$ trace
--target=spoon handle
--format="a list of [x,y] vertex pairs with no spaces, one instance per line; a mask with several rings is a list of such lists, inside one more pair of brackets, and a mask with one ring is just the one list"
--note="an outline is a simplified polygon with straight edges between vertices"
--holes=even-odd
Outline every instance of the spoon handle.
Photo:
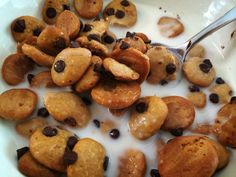
[[187,45],[186,52],[185,54],[187,54],[190,49],[197,43],[199,42],[206,37],[219,29],[230,23],[235,20],[236,20],[236,6],[226,13],[221,17],[209,25],[198,33],[188,40],[185,44]]

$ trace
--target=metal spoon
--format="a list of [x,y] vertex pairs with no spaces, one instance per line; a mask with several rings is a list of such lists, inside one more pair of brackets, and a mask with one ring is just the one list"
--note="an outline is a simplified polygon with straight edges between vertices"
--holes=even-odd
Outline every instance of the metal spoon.
[[153,43],[152,46],[163,46],[165,47],[170,51],[179,59],[180,63],[182,63],[185,61],[186,57],[186,56],[190,50],[191,49],[199,42],[205,38],[219,29],[230,23],[235,20],[236,20],[236,6],[226,13],[221,17],[212,23],[195,35],[188,40],[183,44],[176,46],[170,46],[163,44],[157,43]]

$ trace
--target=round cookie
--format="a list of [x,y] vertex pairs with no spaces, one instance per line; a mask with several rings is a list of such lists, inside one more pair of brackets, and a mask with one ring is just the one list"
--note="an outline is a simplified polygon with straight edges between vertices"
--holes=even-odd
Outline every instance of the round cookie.
[[141,88],[139,84],[135,81],[131,82],[122,82],[111,80],[105,80],[100,82],[97,86],[92,89],[91,93],[92,97],[98,104],[102,105],[111,109],[122,109],[128,107],[134,103],[140,96],[141,92]]
[[[225,84],[220,84],[216,85],[211,88],[210,89],[211,94],[210,97],[210,101],[213,101],[214,104],[214,102],[221,103],[228,103],[230,99],[232,91],[232,89],[228,84],[224,83]],[[212,96],[212,94],[217,95],[216,98],[217,96],[217,100],[215,100],[211,98]]]
[[56,22],[57,17],[65,10],[70,10],[70,4],[69,0],[44,0],[44,3],[42,11],[42,16],[44,21],[49,24],[55,24]]
[[92,56],[91,52],[87,49],[83,48],[68,48],[66,49],[65,49],[57,55],[53,64],[51,71],[53,82],[57,85],[62,87],[65,86],[69,86],[77,82],[83,75],[85,73],[91,62],[91,58]]
[[170,141],[160,150],[158,160],[159,162],[158,167],[161,177],[171,177],[175,176],[188,177],[211,177],[214,173],[218,165],[219,161],[218,156],[216,150],[213,146],[209,141],[207,137],[199,136],[184,136],[175,138]]
[[185,61],[185,62],[183,65],[183,70],[184,74],[188,81],[194,84],[199,86],[206,87],[210,85],[213,81],[215,77],[216,74],[212,64],[209,59],[205,59],[197,57],[192,57]]
[[113,0],[106,6],[103,12],[103,18],[109,22],[110,24],[115,25],[126,27],[130,27],[134,25],[136,23],[137,19],[137,12],[136,7],[131,1],[125,0]]
[[74,152],[78,155],[78,160],[73,164],[68,166],[67,171],[67,176],[70,177],[104,177],[104,171],[105,171],[104,167],[106,155],[106,152],[103,146],[99,143],[89,138],[86,138],[79,140],[77,144],[74,146],[73,151]]
[[131,113],[131,118],[130,116],[129,123],[130,131],[132,135],[139,139],[143,140],[148,138],[154,135],[160,129],[166,118],[168,113],[168,109],[167,106],[162,99],[156,96],[150,96],[148,97],[144,97],[139,99],[135,104]]
[[32,114],[35,109],[37,104],[38,98],[36,93],[28,89],[11,89],[1,93],[0,98],[0,117],[4,118],[4,119],[16,121],[22,120],[27,118]]
[[98,16],[100,11],[102,10],[103,4],[103,0],[74,0],[74,5],[75,9],[82,18],[90,19],[94,18]]
[[203,92],[190,92],[192,93],[188,93],[187,96],[188,100],[189,100],[193,103],[195,107],[200,108],[200,109],[205,107],[206,103],[206,94]]
[[35,36],[39,36],[39,35],[44,28],[45,28],[45,24],[40,20],[34,17],[30,16],[21,16],[14,20],[11,24],[11,32],[13,37],[15,41],[20,42],[24,41],[25,40],[30,37]]
[[66,168],[67,168],[63,161],[63,157],[67,144],[67,142],[70,136],[73,136],[73,134],[65,130],[60,129],[56,127],[47,126],[47,127],[37,129],[32,135],[30,138],[29,143],[30,151],[32,155],[38,162],[47,167],[53,170],[55,170],[61,172],[66,172]]
[[44,97],[44,104],[50,114],[54,119],[58,121],[66,124],[72,127],[85,127],[88,123],[90,119],[90,113],[86,106],[80,98],[76,95],[72,93],[68,92],[48,92]]
[[163,100],[166,104],[168,108],[168,114],[166,119],[163,125],[162,124],[162,129],[167,130],[173,130],[181,128],[184,129],[188,128],[193,122],[195,118],[195,112],[194,105],[188,100],[182,97],[178,96],[170,96],[162,98]]

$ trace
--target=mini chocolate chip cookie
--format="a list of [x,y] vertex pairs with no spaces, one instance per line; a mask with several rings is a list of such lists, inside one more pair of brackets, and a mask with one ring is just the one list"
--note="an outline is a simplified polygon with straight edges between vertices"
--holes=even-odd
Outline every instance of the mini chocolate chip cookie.
[[44,28],[45,28],[45,24],[40,20],[34,17],[30,16],[21,16],[14,20],[11,24],[11,32],[13,37],[15,41],[20,42],[24,41],[25,40],[30,37],[35,36],[39,36],[39,35]]
[[189,99],[194,105],[195,106],[198,108],[204,108],[206,104],[206,94],[203,92],[191,92],[187,94],[188,101]]
[[214,99],[212,98],[211,98],[213,94],[218,96],[215,97],[218,97],[217,102],[218,103],[228,103],[231,97],[232,88],[227,84],[225,82],[224,84],[220,84],[216,85],[211,88],[210,89],[211,94],[210,101],[213,101],[214,103]]

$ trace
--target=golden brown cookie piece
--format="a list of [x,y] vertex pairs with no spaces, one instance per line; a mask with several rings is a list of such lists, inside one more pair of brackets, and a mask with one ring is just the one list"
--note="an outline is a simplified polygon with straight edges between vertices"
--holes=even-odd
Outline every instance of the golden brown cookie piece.
[[158,132],[164,122],[166,118],[168,113],[168,109],[167,106],[164,101],[160,98],[156,96],[147,96],[149,97],[144,97],[139,99],[135,104],[131,113],[131,118],[130,116],[129,123],[130,131],[132,135],[139,139],[143,140],[148,138],[152,136],[157,132]]
[[28,89],[11,89],[4,92],[0,95],[0,117],[1,117],[8,120],[19,121],[27,118],[32,114],[36,107],[38,99],[36,93]]
[[91,35],[87,37],[85,36],[80,37],[75,40],[78,42],[79,46],[89,49],[93,55],[98,55],[96,56],[104,57],[108,56],[109,51],[107,47],[103,44],[98,41],[97,42],[97,38],[96,34],[95,36],[93,35]]
[[100,79],[100,73],[96,72],[96,67],[101,67],[102,63],[102,59],[100,57],[96,56],[92,56],[91,63],[92,61],[92,63],[87,70],[80,80],[76,83],[75,87],[75,91],[79,93],[81,93],[91,89],[95,86]]
[[129,107],[131,105],[140,97],[141,91],[140,85],[136,82],[135,81],[131,82],[122,82],[111,80],[105,80],[100,82],[97,86],[92,89],[91,93],[92,97],[97,103],[102,105],[111,109],[121,109]]
[[32,46],[37,46],[37,37],[36,36],[32,36],[30,37],[29,37],[23,41],[19,43],[17,43],[17,53],[23,53],[22,48],[22,47],[24,44],[28,44]]
[[28,177],[59,177],[59,173],[57,173],[53,171],[42,165],[34,159],[30,153],[31,152],[27,152],[19,159],[18,164],[18,168],[20,172]]
[[50,67],[51,67],[54,61],[55,57],[48,55],[45,53],[41,51],[36,47],[28,44],[24,44],[22,47],[22,52],[27,56],[30,58],[36,63],[41,66]]
[[56,27],[57,27],[63,31],[64,33],[68,35],[70,39],[76,38],[80,30],[80,26],[81,26],[80,20],[76,15],[76,14],[68,10],[65,10],[59,15],[56,21]]
[[45,166],[53,170],[61,172],[66,172],[66,166],[63,161],[63,157],[67,143],[69,137],[73,136],[73,134],[65,130],[60,129],[56,127],[49,126],[45,126],[47,127],[37,129],[32,135],[30,138],[29,142],[30,152],[35,159],[40,163]]
[[50,114],[54,119],[58,121],[66,124],[72,127],[85,127],[89,121],[90,119],[90,113],[88,109],[81,99],[76,95],[72,93],[68,92],[48,92],[44,97],[44,104]]
[[177,73],[179,63],[176,57],[168,51],[166,47],[158,46],[151,48],[147,51],[146,55],[149,57],[150,65],[150,72],[146,81],[152,84],[156,84],[159,83],[164,80],[166,81],[171,80],[175,80],[176,78],[176,71]]
[[144,177],[146,172],[146,159],[144,153],[138,150],[133,149],[129,149],[127,150],[126,150],[120,159],[119,172],[118,177]]
[[53,64],[51,71],[53,82],[57,85],[62,87],[63,86],[68,86],[73,84],[77,82],[83,75],[85,73],[91,62],[91,57],[92,57],[91,53],[88,49],[82,48],[69,48],[65,49],[57,55]]
[[136,7],[131,1],[127,0],[113,0],[106,6],[103,12],[103,18],[109,22],[110,24],[125,27],[130,27],[134,25],[136,23],[137,19],[137,12]]
[[40,88],[40,87],[53,88],[57,87],[57,85],[53,82],[52,78],[51,73],[50,71],[44,71],[39,73],[33,77],[31,82],[30,85],[31,87]]
[[150,70],[150,68],[149,57],[138,50],[133,48],[129,48],[125,49],[118,49],[114,50],[111,54],[111,58],[115,59],[116,60],[121,63],[126,65],[138,73],[139,73],[140,76],[138,80],[136,80],[140,83],[142,83],[147,77]]
[[182,97],[178,96],[170,96],[162,98],[163,100],[166,104],[168,108],[168,114],[166,119],[163,125],[162,124],[162,129],[167,130],[172,130],[181,128],[184,129],[188,128],[193,122],[195,118],[195,112],[194,105],[188,100]]
[[158,22],[158,27],[160,32],[162,36],[170,38],[173,38],[178,36],[182,33],[184,32],[184,27],[182,23],[177,19],[172,17],[171,17],[164,16],[160,18]]
[[189,52],[187,56],[189,58],[194,57],[198,57],[202,58],[205,57],[205,49],[202,45],[198,44],[194,46]]
[[67,171],[67,176],[70,177],[104,177],[104,164],[106,152],[103,146],[98,142],[89,138],[85,138],[80,140],[79,140],[73,149],[73,150],[78,156],[78,160],[73,164],[68,166]]
[[116,128],[116,125],[114,121],[110,120],[104,120],[100,122],[100,129],[103,134],[105,134],[109,133],[112,129]]
[[44,21],[49,24],[55,24],[56,22],[57,17],[65,10],[70,10],[70,4],[69,0],[45,0],[44,3],[42,11],[42,16]]
[[37,129],[45,126],[48,124],[48,121],[42,118],[38,117],[34,117],[34,118],[26,120],[27,121],[20,122],[16,124],[16,131],[21,135],[29,138]]
[[11,24],[11,32],[13,37],[15,41],[20,42],[24,41],[25,40],[30,37],[35,36],[39,36],[39,35],[44,28],[45,28],[45,24],[40,20],[34,17],[30,16],[21,16],[14,20]]
[[37,46],[44,52],[50,55],[56,56],[54,55],[56,55],[64,49],[69,46],[69,36],[62,31],[61,29],[54,26],[47,26],[41,33],[38,37],[37,40]]
[[168,142],[160,152],[159,155],[159,162],[158,167],[161,177],[171,177],[175,176],[188,177],[192,176],[193,177],[211,177],[214,173],[218,165],[219,161],[218,156],[216,150],[213,146],[209,141],[207,137],[199,136],[184,136],[175,138]]
[[103,5],[103,0],[74,0],[74,6],[79,15],[83,18],[90,19],[95,18],[99,13],[102,9]]
[[193,57],[186,60],[186,61],[183,65],[183,70],[184,74],[188,81],[194,84],[199,86],[206,87],[210,85],[213,81],[216,75],[215,70],[210,60],[197,57]]
[[103,65],[105,69],[106,70],[113,74],[114,76],[117,80],[126,81],[133,81],[138,79],[139,78],[139,74],[127,66],[123,64],[122,64],[115,60],[111,58],[107,58],[103,60]]
[[211,94],[213,94],[217,95],[218,99],[218,103],[228,103],[230,99],[231,95],[232,89],[228,84],[224,83],[225,84],[218,84],[214,86],[211,88],[210,89]]
[[124,115],[128,110],[128,108],[123,108],[125,109],[109,109],[109,111],[113,116],[120,117]]
[[206,94],[202,92],[190,92],[192,93],[188,93],[187,96],[188,100],[192,102],[194,105],[195,106],[198,108],[204,108],[206,104]]
[[13,55],[9,55],[4,61],[2,67],[2,76],[5,82],[10,85],[16,85],[24,81],[24,78],[25,74],[34,69],[34,63],[30,59],[25,56],[21,54],[11,54]]

